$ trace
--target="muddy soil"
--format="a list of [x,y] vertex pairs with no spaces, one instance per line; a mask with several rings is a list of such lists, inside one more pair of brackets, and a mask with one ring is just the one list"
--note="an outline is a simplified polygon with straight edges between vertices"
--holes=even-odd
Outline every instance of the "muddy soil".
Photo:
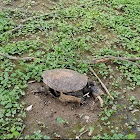
[[[78,104],[74,103],[70,103],[64,104],[59,101],[55,98],[47,94],[43,93],[32,93],[32,91],[36,89],[36,87],[40,86],[42,83],[31,83],[33,84],[29,84],[24,100],[26,103],[26,107],[33,105],[33,107],[31,111],[27,111],[26,114],[27,115],[25,121],[26,128],[24,132],[25,135],[30,134],[34,131],[41,130],[43,135],[44,134],[51,136],[51,138],[55,138],[57,133],[62,138],[75,138],[74,134],[72,130],[76,129],[77,128],[78,130],[85,125],[90,126],[91,122],[93,125],[93,122],[97,121],[99,112],[102,110],[99,106],[99,102],[96,102],[93,106],[93,101],[94,101],[92,97],[88,99],[86,104],[79,106]],[[62,123],[59,123],[56,119],[61,118],[66,122]],[[44,127],[46,128],[42,128],[42,124]],[[71,133],[72,134],[74,135],[72,137]]]

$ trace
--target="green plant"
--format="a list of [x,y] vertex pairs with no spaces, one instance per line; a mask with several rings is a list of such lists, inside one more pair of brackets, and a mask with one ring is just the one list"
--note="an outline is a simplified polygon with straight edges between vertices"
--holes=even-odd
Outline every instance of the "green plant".
[[50,139],[50,137],[46,135],[42,136],[44,135],[42,135],[40,130],[37,131],[33,133],[35,134],[30,135],[32,136],[27,135],[26,134],[25,139]]
[[135,134],[131,134],[125,135],[118,133],[120,134],[116,134],[116,133],[112,135],[114,136],[111,136],[106,133],[104,133],[103,136],[99,135],[92,137],[92,139],[134,139],[135,138]]

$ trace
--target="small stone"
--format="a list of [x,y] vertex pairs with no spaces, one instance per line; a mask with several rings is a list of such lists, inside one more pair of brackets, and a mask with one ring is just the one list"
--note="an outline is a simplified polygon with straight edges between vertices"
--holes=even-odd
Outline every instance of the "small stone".
[[46,102],[49,104],[51,104],[51,101]]
[[76,139],[79,139],[79,136],[76,136]]
[[128,126],[128,123],[125,123],[126,126]]
[[36,1],[32,1],[32,4],[36,3],[34,2]]
[[140,127],[137,127],[137,131],[139,131],[140,133]]
[[117,107],[115,106],[112,107],[113,110],[117,110]]
[[128,108],[126,107],[125,105],[124,109]]
[[130,112],[133,114],[138,111],[140,111],[138,109],[134,109],[134,110]]
[[84,117],[87,123],[89,122],[89,118],[91,117],[88,116],[86,116]]

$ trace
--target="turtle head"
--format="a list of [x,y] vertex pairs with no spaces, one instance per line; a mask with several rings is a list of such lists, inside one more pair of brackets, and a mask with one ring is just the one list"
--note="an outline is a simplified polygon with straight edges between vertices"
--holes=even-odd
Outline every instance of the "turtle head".
[[100,107],[103,107],[103,101],[101,97],[102,94],[103,96],[103,92],[98,86],[94,85],[95,86],[91,86],[90,89],[90,94],[94,96],[92,97],[94,97],[96,101],[98,99],[100,103]]
[[93,96],[95,99],[96,101],[98,99],[100,102],[100,107],[103,107],[103,101],[101,97],[100,96],[104,94],[102,90],[94,83],[96,82],[94,82],[90,80],[89,80],[87,84],[87,88],[89,92],[89,95]]
[[91,95],[92,95],[96,98],[98,96],[103,95],[103,91],[92,81],[89,81],[88,83],[88,87]]
[[91,86],[90,89],[90,93],[96,98],[98,95],[99,97],[99,90],[98,86],[94,85],[95,86]]

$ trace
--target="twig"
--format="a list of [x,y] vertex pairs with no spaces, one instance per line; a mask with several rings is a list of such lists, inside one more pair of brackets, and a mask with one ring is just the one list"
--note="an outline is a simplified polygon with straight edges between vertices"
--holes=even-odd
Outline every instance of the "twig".
[[103,98],[102,100],[101,96],[97,96],[96,99],[98,99],[100,103],[100,107],[103,107]]
[[24,124],[19,135],[17,138],[18,139],[19,139],[26,126]]
[[104,84],[95,72],[91,67],[89,69],[95,76],[101,84],[104,89],[109,96],[110,96],[110,98],[114,99],[110,94],[108,90]]
[[114,60],[115,59],[128,62],[133,64],[139,67],[140,67],[140,65],[132,61],[135,61],[140,60],[140,57],[132,58],[121,57],[109,56],[104,56],[104,57],[93,59],[92,62],[90,62],[84,61],[87,63],[93,64],[105,62],[110,60]]
[[116,59],[124,61],[135,61],[140,60],[140,57],[134,57],[136,58],[130,57],[126,58],[128,57],[117,57],[109,55],[110,56],[102,56],[104,57],[94,59],[93,61],[98,61],[106,59],[105,60],[105,61],[109,59],[110,60]]
[[77,136],[76,135],[76,139],[80,139],[81,136],[87,132],[88,132],[88,129],[86,130],[79,134],[81,135]]
[[42,17],[49,16],[52,14],[54,14],[58,11],[53,11],[55,12],[51,12],[46,14],[36,16],[30,17],[21,21],[22,24],[32,20],[35,19]]
[[15,28],[5,32],[2,34],[1,35],[3,36],[8,33],[12,33],[18,30],[24,26],[21,24],[19,26],[15,27]]
[[124,7],[128,7],[127,6],[123,4],[124,5],[120,5],[117,9],[119,10],[123,10]]
[[3,54],[5,53],[0,52],[0,56],[1,55],[10,59],[15,60],[26,60],[37,59],[33,57],[22,57],[24,58],[14,57],[9,55]]

